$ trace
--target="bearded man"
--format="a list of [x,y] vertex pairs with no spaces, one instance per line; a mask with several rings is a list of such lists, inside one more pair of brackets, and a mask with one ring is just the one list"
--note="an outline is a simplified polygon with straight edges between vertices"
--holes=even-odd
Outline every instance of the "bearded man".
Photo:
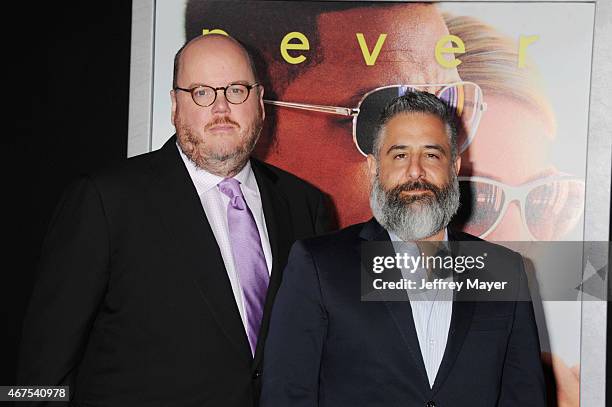
[[171,116],[177,132],[160,150],[127,160],[121,165],[83,177],[68,190],[58,208],[44,246],[39,274],[24,325],[18,379],[20,385],[69,385],[73,406],[227,406],[240,407],[256,405],[259,394],[263,346],[271,307],[292,242],[327,230],[328,218],[321,192],[290,174],[250,158],[264,121],[263,90],[249,55],[235,39],[220,35],[210,35],[193,39],[176,53]]
[[[265,354],[261,405],[265,407],[390,406],[545,406],[545,395],[537,332],[531,303],[528,297],[521,255],[504,248],[446,228],[458,209],[460,193],[457,180],[460,164],[456,140],[456,121],[451,108],[430,93],[413,91],[393,100],[381,114],[372,154],[367,157],[372,186],[370,204],[375,218],[365,223],[354,225],[333,234],[300,241],[293,246],[273,310]],[[456,242],[476,243],[467,253],[484,252],[497,261],[472,277],[509,279],[512,288],[499,298],[465,294],[457,288],[467,277],[452,273],[444,278],[432,278],[438,271],[425,266],[419,268],[423,285],[435,281],[451,286],[411,290],[410,286],[389,293],[373,291],[371,282],[377,280],[363,246],[379,244],[390,250],[392,261],[402,245],[421,254],[438,252],[432,249],[420,251],[429,242],[437,243],[440,251],[448,246],[452,259],[459,259]]]

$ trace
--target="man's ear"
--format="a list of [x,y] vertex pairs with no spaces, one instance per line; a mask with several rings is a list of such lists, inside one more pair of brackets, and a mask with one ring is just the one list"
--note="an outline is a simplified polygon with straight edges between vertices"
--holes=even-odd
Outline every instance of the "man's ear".
[[258,88],[259,101],[261,110],[262,117],[262,121],[265,120],[265,105],[263,100],[264,93],[264,89],[263,85],[259,85]]
[[458,175],[461,167],[461,157],[459,154],[456,159],[454,164],[455,174]]
[[378,163],[376,157],[372,154],[368,154],[367,157],[367,163],[370,176],[370,179],[374,179],[377,173]]
[[175,119],[176,115],[177,102],[176,99],[176,94],[175,90],[171,90],[170,92],[171,102],[171,120],[172,124],[176,127]]

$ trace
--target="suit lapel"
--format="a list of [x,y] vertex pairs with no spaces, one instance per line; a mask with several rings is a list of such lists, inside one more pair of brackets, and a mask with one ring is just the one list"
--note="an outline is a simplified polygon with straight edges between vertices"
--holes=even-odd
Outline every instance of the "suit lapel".
[[[266,225],[272,253],[272,269],[267,293],[259,336],[259,339],[266,338],[268,329],[270,316],[274,299],[280,285],[282,278],[283,265],[286,264],[291,242],[294,238],[293,230],[288,202],[283,191],[277,185],[277,176],[258,160],[252,159],[251,164],[259,188]],[[258,340],[254,361],[254,366],[258,366],[261,362],[263,355],[264,340]]]
[[429,389],[429,383],[417,336],[411,309],[410,303],[407,299],[403,301],[385,302],[385,305],[391,315],[393,321],[400,332],[401,336],[405,343],[419,373],[422,388]]
[[[432,389],[433,393],[438,391],[450,373],[464,342],[470,327],[475,307],[475,302],[462,301],[462,292],[455,292],[453,303],[453,307],[449,331],[447,345]],[[458,236],[449,229],[449,240],[453,256],[459,255],[460,243]],[[459,276],[459,281],[467,279],[467,273],[455,274]]]
[[[157,153],[151,165],[155,176],[155,181],[150,191],[152,204],[157,207],[164,225],[174,239],[177,249],[181,254],[180,260],[193,275],[194,281],[204,302],[227,337],[249,365],[252,358],[248,341],[219,248],[194,186],[175,146],[176,138],[172,137]],[[177,268],[183,266],[177,263]]]
[[437,392],[440,388],[451,371],[463,344],[470,327],[475,305],[473,302],[454,301],[447,343],[443,358],[436,376],[432,391]]
[[[419,374],[422,388],[429,389],[429,383],[415,328],[410,302],[407,296],[396,301],[383,301],[386,308],[402,339],[406,345]],[[359,236],[368,241],[380,241],[389,243],[388,251],[382,255],[391,256],[395,256],[395,251],[392,245],[388,234],[384,228],[373,218],[365,224]],[[402,277],[399,270],[390,270],[385,273],[395,273],[395,276],[390,277],[390,280],[398,280]]]

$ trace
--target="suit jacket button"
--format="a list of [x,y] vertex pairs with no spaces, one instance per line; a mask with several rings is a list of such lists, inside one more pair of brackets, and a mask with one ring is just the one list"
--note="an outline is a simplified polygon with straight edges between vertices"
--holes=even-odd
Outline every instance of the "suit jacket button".
[[436,407],[436,403],[433,401],[428,401],[425,405],[425,407]]
[[260,378],[261,374],[261,371],[259,370],[255,370],[253,373],[253,379],[257,379]]

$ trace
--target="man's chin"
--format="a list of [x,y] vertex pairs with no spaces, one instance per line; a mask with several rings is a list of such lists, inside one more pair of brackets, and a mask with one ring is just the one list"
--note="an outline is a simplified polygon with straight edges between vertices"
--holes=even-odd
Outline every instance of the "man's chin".
[[242,140],[237,136],[213,136],[208,138],[206,144],[200,145],[199,148],[201,155],[223,161],[239,155],[244,152],[243,140]]
[[240,131],[234,128],[227,128],[223,129],[211,130],[206,131],[204,137],[209,142],[217,143],[232,142],[236,142],[241,139],[241,135]]
[[209,160],[213,160],[219,162],[225,162],[235,160],[249,155],[247,153],[240,149],[235,148],[233,149],[229,149],[215,150],[209,151],[203,156],[208,158]]

